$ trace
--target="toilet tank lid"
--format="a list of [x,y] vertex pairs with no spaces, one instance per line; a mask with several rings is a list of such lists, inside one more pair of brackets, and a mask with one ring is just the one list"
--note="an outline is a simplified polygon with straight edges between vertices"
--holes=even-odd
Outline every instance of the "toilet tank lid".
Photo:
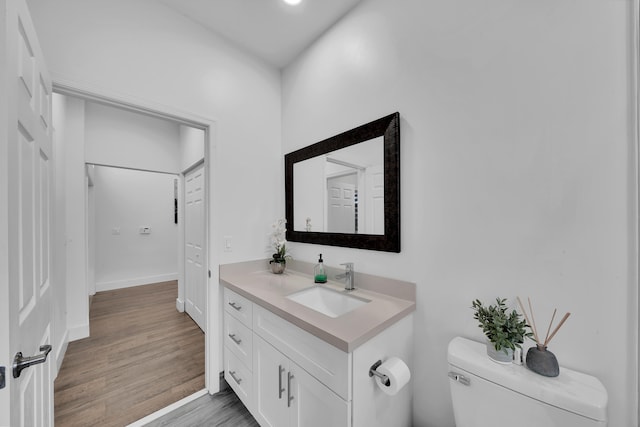
[[606,414],[608,398],[607,391],[599,380],[592,376],[561,367],[559,376],[554,378],[544,377],[529,370],[523,365],[510,364],[504,365],[491,361],[486,353],[486,345],[461,337],[456,337],[448,345],[448,360],[449,364],[463,370],[509,389],[556,407],[599,421],[606,421]]

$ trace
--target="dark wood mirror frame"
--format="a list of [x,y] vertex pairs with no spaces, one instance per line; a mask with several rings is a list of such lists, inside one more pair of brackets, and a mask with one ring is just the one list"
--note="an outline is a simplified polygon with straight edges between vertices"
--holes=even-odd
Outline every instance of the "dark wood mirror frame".
[[286,216],[287,224],[292,227],[294,223],[294,179],[293,172],[295,163],[302,161],[382,136],[384,149],[384,235],[297,231],[287,229],[286,237],[289,241],[374,250],[392,252],[400,252],[400,117],[398,112],[390,115],[355,128],[285,155],[285,184]]

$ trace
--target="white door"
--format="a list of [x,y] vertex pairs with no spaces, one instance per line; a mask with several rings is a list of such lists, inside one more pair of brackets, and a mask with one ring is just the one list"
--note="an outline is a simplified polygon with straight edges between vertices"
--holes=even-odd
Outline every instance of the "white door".
[[335,233],[356,233],[357,216],[356,215],[356,203],[357,173],[347,175],[332,177],[327,179],[327,231]]
[[50,269],[51,191],[52,173],[51,80],[44,66],[42,54],[24,0],[0,0],[0,255],[0,349],[0,366],[7,367],[5,388],[0,390],[0,425],[21,426],[53,426],[53,374],[51,361],[28,367],[15,379],[11,367],[15,354],[21,351],[24,356],[40,356],[44,359],[44,346],[50,343],[50,304],[51,298]]
[[366,173],[367,190],[366,213],[366,222],[367,226],[366,231],[367,234],[384,234],[384,171],[382,165],[367,168]]
[[200,165],[185,175],[185,295],[185,310],[199,326],[205,332],[205,304],[206,294],[205,290],[206,280],[205,263],[206,255],[204,250],[205,244],[205,188],[204,165]]

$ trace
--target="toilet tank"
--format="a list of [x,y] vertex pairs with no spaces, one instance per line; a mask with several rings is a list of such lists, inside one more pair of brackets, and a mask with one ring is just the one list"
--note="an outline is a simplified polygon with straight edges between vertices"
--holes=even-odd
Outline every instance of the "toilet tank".
[[450,387],[453,404],[456,427],[512,426],[527,427],[606,427],[606,410],[608,398],[606,390],[597,378],[561,367],[559,376],[554,378],[545,377],[532,372],[523,365],[511,364],[507,365],[499,364],[490,360],[486,353],[486,345],[457,336],[449,343],[448,352]]

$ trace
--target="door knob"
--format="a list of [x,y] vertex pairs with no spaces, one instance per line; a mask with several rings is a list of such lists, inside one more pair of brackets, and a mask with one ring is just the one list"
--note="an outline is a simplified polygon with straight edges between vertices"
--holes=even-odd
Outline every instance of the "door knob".
[[28,357],[24,357],[20,351],[15,355],[12,367],[13,373],[13,378],[18,378],[23,370],[33,365],[44,363],[46,360],[48,355],[52,349],[51,345],[44,345],[39,347],[40,353],[39,355]]

